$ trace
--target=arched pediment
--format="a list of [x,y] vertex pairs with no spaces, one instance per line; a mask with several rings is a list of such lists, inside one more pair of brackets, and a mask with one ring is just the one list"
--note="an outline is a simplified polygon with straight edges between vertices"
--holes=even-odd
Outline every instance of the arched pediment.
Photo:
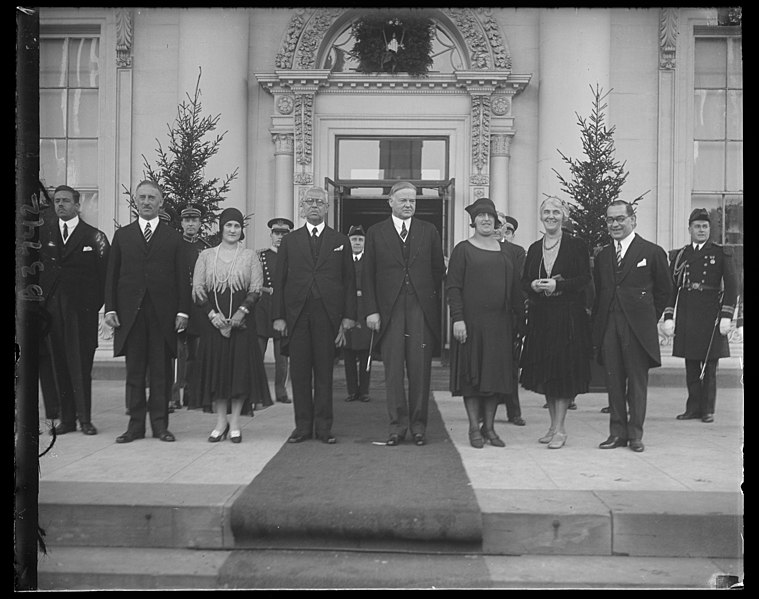
[[[458,47],[463,71],[511,71],[511,58],[506,41],[490,9],[447,8],[443,9],[430,9],[425,11]],[[322,62],[336,36],[362,14],[361,9],[309,8],[298,8],[292,16],[275,60],[276,68],[280,70],[310,70],[323,68]]]

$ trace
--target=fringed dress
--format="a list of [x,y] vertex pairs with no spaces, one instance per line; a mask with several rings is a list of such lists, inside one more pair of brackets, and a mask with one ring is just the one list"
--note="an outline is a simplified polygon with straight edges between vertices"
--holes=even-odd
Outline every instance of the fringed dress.
[[[195,371],[191,375],[192,392],[190,408],[201,408],[205,411],[212,411],[213,401],[217,399],[244,399],[243,414],[253,415],[253,404],[260,403],[267,407],[272,404],[263,358],[257,339],[254,314],[254,306],[260,294],[263,278],[261,263],[254,250],[243,249],[239,244],[234,252],[224,252],[219,246],[205,250],[198,257],[193,276],[193,298],[206,316],[200,319],[200,338]],[[243,328],[233,328],[223,332],[215,327],[207,316],[213,309],[229,320],[241,305],[248,310]],[[205,300],[200,299],[201,290],[205,291]]]

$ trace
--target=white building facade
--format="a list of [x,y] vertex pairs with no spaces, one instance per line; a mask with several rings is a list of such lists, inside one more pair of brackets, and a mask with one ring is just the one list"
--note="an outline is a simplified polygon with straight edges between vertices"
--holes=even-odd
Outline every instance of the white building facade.
[[112,236],[115,225],[130,221],[124,191],[144,178],[144,158],[154,165],[159,141],[165,147],[179,106],[195,88],[199,72],[204,114],[219,115],[218,132],[227,132],[205,175],[218,178],[239,169],[224,206],[235,206],[251,217],[246,242],[250,248],[268,246],[267,220],[279,216],[299,222],[298,197],[313,184],[330,191],[329,223],[345,233],[352,224],[368,226],[388,214],[386,194],[395,179],[411,179],[419,184],[418,214],[439,226],[446,252],[470,234],[465,206],[485,195],[520,222],[516,241],[525,247],[541,236],[537,206],[547,194],[565,198],[555,171],[570,177],[559,153],[583,159],[578,116],[589,116],[596,85],[607,91],[606,125],[615,127],[616,156],[629,172],[621,197],[628,200],[647,192],[638,207],[638,233],[669,250],[688,241],[687,218],[695,206],[712,210],[715,241],[735,246],[742,270],[743,224],[742,29],[717,8],[486,8],[424,9],[435,25],[434,65],[425,78],[402,73],[360,73],[350,58],[352,23],[367,10],[332,8],[143,8],[43,8],[40,13],[40,128],[41,182],[50,189],[65,182],[83,192],[83,218]]

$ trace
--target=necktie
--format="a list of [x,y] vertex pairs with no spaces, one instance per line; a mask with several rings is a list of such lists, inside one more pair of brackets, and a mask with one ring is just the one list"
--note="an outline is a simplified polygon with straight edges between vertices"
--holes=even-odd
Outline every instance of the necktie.
[[402,228],[400,234],[403,241],[405,241],[406,238],[408,234],[408,231],[405,224],[404,220],[402,223]]
[[622,254],[621,242],[617,241],[616,244],[616,257],[617,267],[621,266]]
[[63,241],[65,242],[67,239],[69,234],[68,229],[68,227],[66,223],[64,223],[63,226]]
[[149,222],[145,225],[144,234],[146,242],[149,242],[152,236],[152,232],[151,227]]
[[316,259],[317,253],[318,234],[317,236],[318,229],[315,226],[312,230],[311,240],[311,244],[312,254]]
[[354,262],[358,262],[358,256],[356,255],[354,255]]

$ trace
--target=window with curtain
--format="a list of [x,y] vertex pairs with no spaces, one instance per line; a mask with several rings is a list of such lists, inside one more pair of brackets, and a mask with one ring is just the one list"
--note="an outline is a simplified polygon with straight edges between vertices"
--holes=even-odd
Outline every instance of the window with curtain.
[[100,80],[100,36],[89,35],[75,36],[58,35],[46,37],[42,35],[40,41],[40,66],[39,75],[40,97],[40,181],[50,192],[59,185],[67,184],[81,193],[81,217],[96,227],[98,223],[98,164]]
[[695,48],[693,147],[692,208],[702,207],[709,210],[711,218],[712,241],[734,247],[737,265],[742,274],[744,237],[743,216],[743,105],[742,39],[739,31],[723,33],[717,28],[710,31],[696,31]]

